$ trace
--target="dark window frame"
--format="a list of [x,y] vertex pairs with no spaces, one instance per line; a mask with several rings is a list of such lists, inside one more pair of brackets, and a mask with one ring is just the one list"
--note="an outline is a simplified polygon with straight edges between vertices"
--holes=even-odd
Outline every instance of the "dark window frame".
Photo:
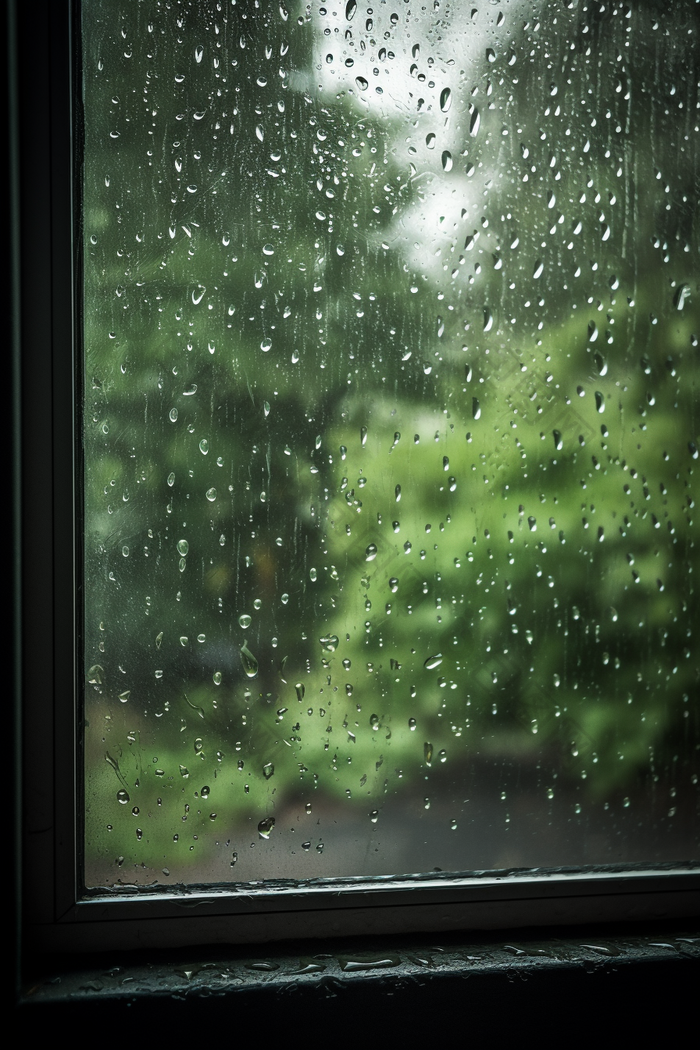
[[9,115],[13,193],[10,206],[13,327],[14,551],[17,586],[13,619],[19,634],[15,648],[16,755],[20,755],[16,793],[23,862],[18,889],[24,941],[38,951],[88,951],[116,947],[243,943],[363,933],[377,935],[560,926],[564,924],[686,918],[700,914],[700,876],[698,867],[503,873],[394,880],[358,879],[309,886],[272,884],[256,889],[190,888],[180,894],[133,892],[81,895],[78,868],[81,800],[79,618],[82,583],[80,576],[79,390],[74,379],[80,363],[80,223],[73,220],[79,195],[80,92],[76,89],[78,0],[38,0],[30,5],[14,0],[7,5],[10,56]]

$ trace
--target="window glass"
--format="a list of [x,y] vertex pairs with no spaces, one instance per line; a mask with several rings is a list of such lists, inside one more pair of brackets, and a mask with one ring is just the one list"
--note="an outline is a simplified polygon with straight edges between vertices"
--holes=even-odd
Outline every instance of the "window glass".
[[86,0],[82,6],[84,111],[85,881],[87,887],[167,885],[682,860],[695,854],[698,761],[696,531],[698,332],[698,54],[695,4],[551,1],[274,3],[263,0]]

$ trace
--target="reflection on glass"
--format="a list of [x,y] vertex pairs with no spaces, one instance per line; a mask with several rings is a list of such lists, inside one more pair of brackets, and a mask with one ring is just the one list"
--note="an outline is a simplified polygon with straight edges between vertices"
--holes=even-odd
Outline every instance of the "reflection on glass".
[[698,711],[696,490],[698,349],[697,30],[691,1],[656,21],[653,7],[515,0],[501,4],[293,4],[89,0],[83,5],[86,588],[85,880],[88,886],[175,884],[679,860],[696,853]]

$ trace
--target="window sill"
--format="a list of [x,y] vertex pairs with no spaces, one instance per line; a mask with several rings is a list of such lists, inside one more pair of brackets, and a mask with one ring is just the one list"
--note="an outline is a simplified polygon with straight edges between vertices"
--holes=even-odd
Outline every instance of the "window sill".
[[550,938],[529,930],[472,939],[404,937],[322,943],[317,942],[285,943],[254,954],[246,949],[193,949],[187,954],[154,955],[145,962],[141,952],[66,961],[46,960],[35,969],[40,976],[25,989],[21,1002],[24,1031],[58,1021],[100,1021],[107,1006],[112,1026],[121,1019],[160,1030],[176,1021],[179,1036],[252,1020],[267,1040],[288,1037],[293,1030],[331,1034],[340,1019],[361,1018],[362,1031],[396,1036],[404,1030],[414,1038],[449,1037],[452,1024],[467,1025],[471,1035],[492,1033],[496,1028],[537,1024],[537,1031],[570,1032],[572,1020],[593,1002],[596,1014],[587,1023],[604,1023],[606,1031],[617,1021],[625,1035],[648,1035],[648,1025],[668,1012],[668,993],[673,992],[673,1024],[694,1009],[690,982],[696,985],[700,948],[700,935],[687,927],[647,924],[614,929],[569,928]]

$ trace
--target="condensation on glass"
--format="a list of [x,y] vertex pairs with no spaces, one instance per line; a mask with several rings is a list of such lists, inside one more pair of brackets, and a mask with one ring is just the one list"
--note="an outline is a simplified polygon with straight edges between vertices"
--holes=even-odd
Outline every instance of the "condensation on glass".
[[84,110],[85,578],[85,885],[142,886],[684,860],[697,853],[698,687],[697,597],[698,355],[698,29],[693,2],[666,5],[513,0],[509,3],[312,3],[87,0],[82,6]]

